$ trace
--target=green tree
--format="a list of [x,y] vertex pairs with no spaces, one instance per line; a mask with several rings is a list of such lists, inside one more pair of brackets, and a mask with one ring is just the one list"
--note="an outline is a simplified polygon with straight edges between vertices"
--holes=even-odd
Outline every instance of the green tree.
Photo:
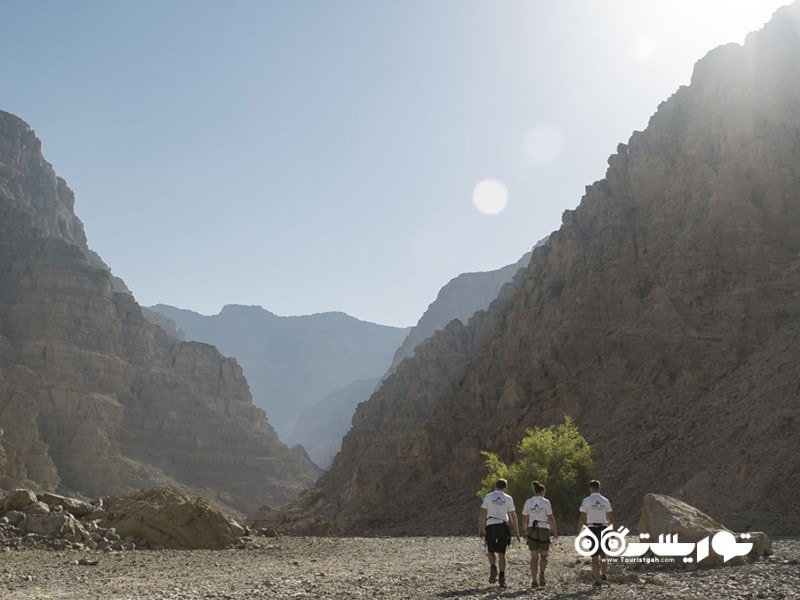
[[579,432],[573,420],[567,415],[563,423],[541,428],[527,429],[524,436],[517,446],[518,461],[508,464],[504,463],[497,454],[482,450],[487,472],[478,495],[481,497],[493,489],[498,478],[505,478],[508,482],[507,491],[513,498],[520,517],[525,500],[534,494],[530,484],[536,479],[547,487],[546,496],[551,502],[560,530],[571,531],[577,518],[579,505],[585,494],[586,484],[592,477],[594,467],[590,446]]

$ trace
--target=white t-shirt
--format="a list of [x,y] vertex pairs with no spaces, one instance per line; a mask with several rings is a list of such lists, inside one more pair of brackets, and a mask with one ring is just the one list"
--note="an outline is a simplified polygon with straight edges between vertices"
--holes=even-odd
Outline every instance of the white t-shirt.
[[525,501],[522,513],[523,516],[528,515],[528,527],[532,527],[535,520],[537,527],[549,529],[548,515],[553,515],[551,504],[549,500],[541,496],[534,496]]
[[509,521],[509,512],[516,510],[514,504],[512,497],[501,490],[495,490],[485,496],[482,503],[481,508],[487,510],[487,514],[486,525],[498,524]]
[[598,492],[594,492],[585,498],[582,502],[579,511],[586,514],[586,523],[589,525],[596,523],[604,525],[608,525],[607,513],[612,512],[610,501]]

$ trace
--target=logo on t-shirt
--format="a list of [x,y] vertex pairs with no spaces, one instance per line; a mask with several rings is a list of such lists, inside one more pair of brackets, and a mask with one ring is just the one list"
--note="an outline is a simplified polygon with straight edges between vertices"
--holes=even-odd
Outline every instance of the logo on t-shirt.
[[596,500],[592,506],[593,510],[602,510],[605,508],[605,504],[601,501],[600,500]]

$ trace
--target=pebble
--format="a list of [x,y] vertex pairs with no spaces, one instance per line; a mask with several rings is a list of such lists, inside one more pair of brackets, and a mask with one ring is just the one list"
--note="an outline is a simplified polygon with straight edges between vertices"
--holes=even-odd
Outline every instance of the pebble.
[[[101,600],[240,600],[306,598],[374,598],[406,600],[448,598],[479,599],[507,597],[556,598],[593,596],[592,586],[578,578],[589,566],[575,559],[569,538],[551,551],[547,588],[531,591],[527,549],[514,547],[508,552],[507,589],[503,592],[488,583],[488,568],[483,547],[473,537],[411,538],[295,538],[283,536],[266,549],[253,540],[240,548],[218,551],[159,551],[137,550],[107,554],[102,551],[13,547],[3,554],[0,598],[35,600],[45,598]],[[654,600],[664,598],[707,600],[714,598],[800,598],[800,539],[781,539],[774,542],[775,557],[748,565],[691,571],[663,568],[621,569],[602,594],[602,598]],[[99,562],[90,569],[77,569],[80,560]]]

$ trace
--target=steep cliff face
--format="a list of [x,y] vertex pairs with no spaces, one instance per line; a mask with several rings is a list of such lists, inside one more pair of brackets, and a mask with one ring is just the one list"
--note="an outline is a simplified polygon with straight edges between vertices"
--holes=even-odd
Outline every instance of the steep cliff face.
[[475,312],[486,309],[497,297],[502,287],[513,279],[515,275],[527,266],[531,256],[530,251],[515,263],[493,271],[486,272],[466,273],[459,275],[446,284],[440,291],[435,301],[431,303],[416,325],[411,330],[394,356],[390,371],[392,372],[403,359],[413,356],[415,347],[456,318],[466,324]]
[[291,317],[278,316],[259,306],[227,305],[217,315],[207,316],[166,305],[157,305],[150,308],[178,324],[188,339],[214,344],[225,354],[236,358],[243,367],[252,390],[255,402],[266,411],[272,424],[286,440],[302,410],[312,406],[329,394],[356,381],[381,376],[390,364],[393,354],[407,333],[406,329],[364,322],[343,313],[333,312]]
[[795,434],[800,411],[800,94],[800,3],[781,9],[762,31],[749,35],[744,46],[728,45],[712,51],[696,65],[691,84],[661,104],[644,132],[636,132],[610,159],[606,178],[588,187],[578,209],[564,214],[562,227],[534,255],[519,288],[507,287],[488,312],[478,313],[466,327],[455,322],[420,347],[355,414],[353,426],[331,468],[308,498],[316,515],[353,530],[472,532],[477,508],[475,493],[483,470],[478,450],[487,448],[513,460],[514,446],[526,427],[551,424],[570,414],[594,447],[598,473],[621,521],[633,525],[644,492],[663,492],[680,497],[734,527],[797,533],[800,529],[796,493],[800,480],[800,438]]
[[87,246],[82,224],[73,212],[74,196],[41,155],[40,143],[25,122],[0,111],[0,431],[0,488],[23,486],[81,492],[95,497],[155,485],[172,485],[201,494],[246,513],[263,504],[284,502],[312,483],[318,473],[310,461],[281,444],[262,411],[254,406],[239,364],[205,344],[180,342],[147,321],[130,293],[117,292],[111,272]]

